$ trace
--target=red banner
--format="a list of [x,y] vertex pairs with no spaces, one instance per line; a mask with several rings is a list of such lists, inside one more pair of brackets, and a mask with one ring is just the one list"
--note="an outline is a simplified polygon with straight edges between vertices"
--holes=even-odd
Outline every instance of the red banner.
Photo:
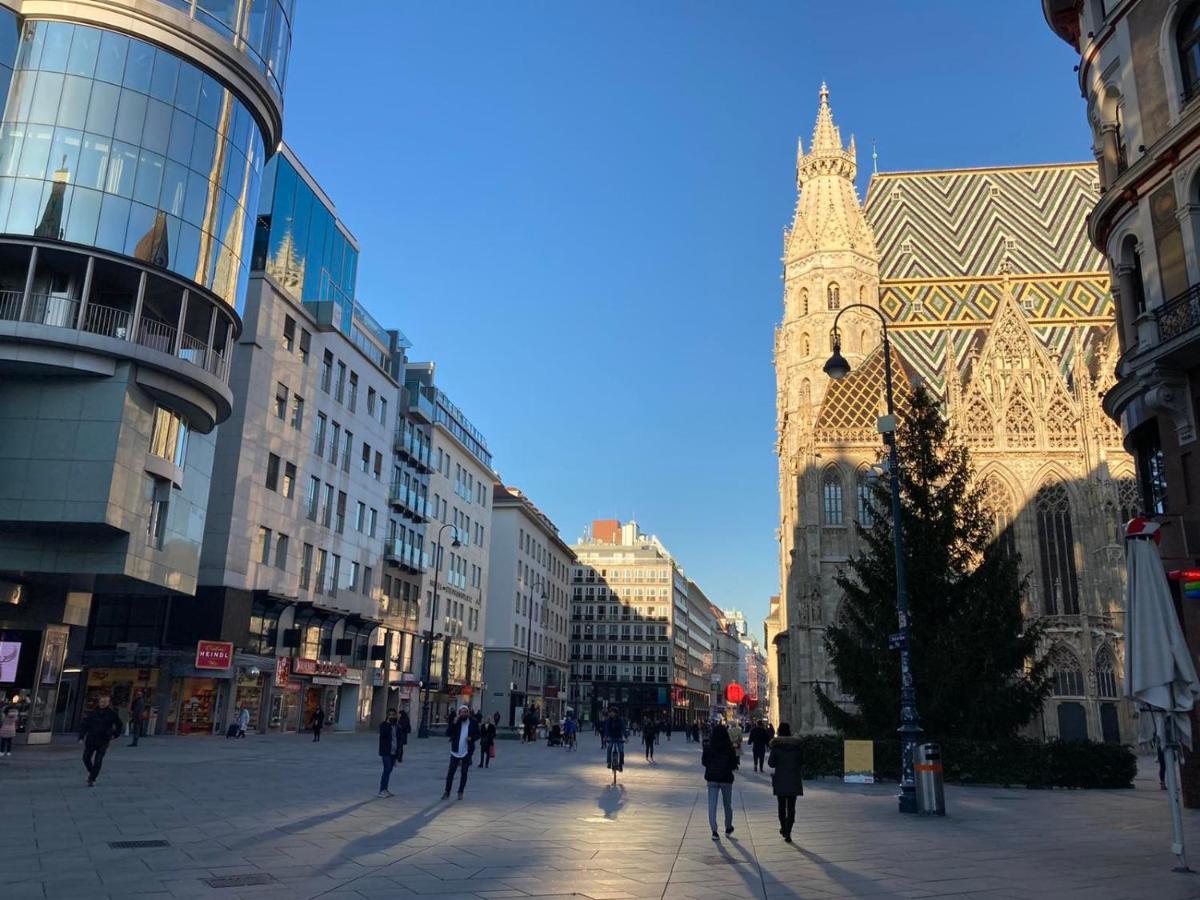
[[289,683],[289,657],[277,657],[275,675],[275,684],[280,687],[286,687]]
[[196,669],[217,670],[223,670],[231,668],[233,662],[234,646],[232,642],[226,642],[201,640],[197,643],[195,665]]
[[306,658],[298,658],[293,661],[292,670],[295,674],[335,677],[344,677],[348,670],[347,665]]

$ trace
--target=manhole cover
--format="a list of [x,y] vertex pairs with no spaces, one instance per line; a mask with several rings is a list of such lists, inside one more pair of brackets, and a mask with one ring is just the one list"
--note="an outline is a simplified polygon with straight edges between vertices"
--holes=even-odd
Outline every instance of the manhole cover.
[[213,888],[222,888],[269,884],[275,881],[272,875],[265,873],[253,874],[222,876],[202,879],[207,885]]
[[107,844],[113,849],[125,849],[158,848],[171,846],[168,841],[159,839],[154,840],[139,840],[111,841]]

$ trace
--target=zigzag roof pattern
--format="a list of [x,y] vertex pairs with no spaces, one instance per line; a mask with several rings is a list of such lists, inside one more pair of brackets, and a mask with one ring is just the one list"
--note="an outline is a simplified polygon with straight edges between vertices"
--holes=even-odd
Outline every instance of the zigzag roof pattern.
[[899,280],[998,276],[1006,270],[1014,274],[1105,272],[1103,257],[1090,243],[1082,224],[1099,196],[1095,164],[1072,163],[1035,166],[875,174],[869,184],[864,209],[879,246],[881,283]]

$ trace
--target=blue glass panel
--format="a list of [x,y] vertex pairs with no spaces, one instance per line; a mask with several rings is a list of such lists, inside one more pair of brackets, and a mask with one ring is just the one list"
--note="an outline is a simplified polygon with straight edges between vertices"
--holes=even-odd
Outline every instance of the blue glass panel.
[[184,209],[184,219],[191,224],[199,226],[203,220],[207,206],[210,184],[206,177],[193,171],[189,174]]
[[167,152],[169,138],[172,125],[173,108],[160,101],[152,99],[148,103],[145,122],[141,142],[142,146],[156,153],[163,154]]
[[173,115],[171,133],[167,153],[170,158],[186,165],[190,163],[196,120],[191,115],[177,109]]
[[5,112],[5,118],[11,121],[27,121],[29,117],[29,110],[31,106],[38,72],[30,71],[18,71],[14,75],[10,96]]
[[117,194],[123,197],[131,197],[138,158],[138,149],[132,145],[114,141],[110,155],[107,180],[105,186],[105,192],[113,194]]
[[8,217],[12,198],[16,182],[16,178],[0,178],[0,224],[5,223]]
[[[101,32],[95,29],[84,27],[80,27],[75,30],[66,66],[66,73],[91,78],[95,72],[100,42]],[[2,57],[7,59],[12,57]]]
[[133,198],[141,203],[151,206],[157,206],[162,184],[165,161],[163,157],[143,148],[140,153],[138,167],[133,192]]
[[110,194],[104,194],[102,202],[101,211],[98,224],[96,242],[96,246],[118,253],[123,252],[125,235],[129,217],[130,201]]
[[64,79],[61,101],[57,121],[60,126],[82,130],[86,128],[87,116],[93,81],[88,78],[78,76],[68,75]]
[[48,181],[43,183],[42,195],[39,204],[38,220],[34,227],[33,233],[37,236],[60,240],[64,239],[64,221],[65,213],[72,201],[73,187],[59,181]]
[[76,130],[59,127],[55,129],[48,165],[52,177],[60,177],[59,173],[71,183],[76,183],[77,179],[83,132]]
[[114,84],[121,84],[130,42],[128,38],[122,35],[106,31],[101,34],[95,74],[96,78]]
[[153,258],[151,247],[154,242],[153,232],[155,223],[156,211],[151,207],[135,202],[130,207],[127,229],[123,251],[127,255],[148,262]]
[[50,124],[54,124],[57,118],[63,83],[63,75],[55,72],[42,72],[38,74],[32,102],[29,109],[28,116],[28,121]]
[[19,177],[41,179],[46,176],[46,170],[53,133],[53,127],[39,124],[31,124],[26,127],[25,137],[17,173]]
[[140,144],[145,123],[147,100],[145,95],[127,88],[122,90],[119,104],[114,137],[118,140],[134,144]]
[[180,68],[180,62],[178,58],[166,51],[159,51],[156,56],[150,88],[151,96],[166,103],[174,103],[177,80]]
[[186,167],[176,162],[168,161],[165,167],[159,206],[174,216],[182,216],[184,212],[184,203],[186,195],[187,181],[189,173]]
[[195,115],[198,105],[200,87],[204,77],[202,72],[197,68],[186,65],[181,67],[178,79],[175,106],[180,109],[190,114]]
[[189,165],[195,171],[201,173],[208,177],[212,169],[217,137],[213,129],[201,123],[197,123],[192,145],[192,151]]
[[86,133],[84,137],[79,160],[79,169],[76,184],[99,190],[105,186],[107,178],[108,162],[111,149],[111,137]]
[[72,37],[74,30],[74,26],[63,22],[48,22],[46,27],[43,50],[37,67],[45,71],[61,72],[65,71]]
[[215,128],[219,118],[221,101],[224,91],[214,79],[206,75],[201,79],[200,92],[196,115],[200,121]]
[[95,241],[103,194],[101,192],[76,186],[64,229],[64,239],[75,243],[92,245]]
[[173,251],[172,270],[182,276],[194,280],[196,270],[198,262],[201,237],[200,231],[194,226],[185,221],[181,224],[177,249]]
[[115,129],[117,112],[120,100],[121,89],[115,85],[103,82],[97,82],[93,84],[86,122],[86,130],[93,133],[111,136]]
[[16,179],[12,202],[9,213],[7,231],[20,234],[32,234],[37,219],[44,181],[20,178]]
[[122,80],[122,85],[131,90],[135,90],[144,94],[148,93],[153,70],[155,55],[157,51],[150,45],[140,41],[130,40],[125,70]]

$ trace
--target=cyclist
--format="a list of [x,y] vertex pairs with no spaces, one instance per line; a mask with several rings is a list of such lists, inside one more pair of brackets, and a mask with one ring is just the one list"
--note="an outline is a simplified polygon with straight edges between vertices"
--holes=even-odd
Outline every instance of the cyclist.
[[606,718],[602,726],[602,735],[608,747],[607,766],[613,771],[613,783],[616,783],[617,773],[623,770],[624,752],[624,746],[626,734],[626,726],[615,707],[609,707]]
[[568,713],[564,721],[563,726],[564,742],[568,750],[576,750],[576,742],[577,724],[574,719],[573,714]]

